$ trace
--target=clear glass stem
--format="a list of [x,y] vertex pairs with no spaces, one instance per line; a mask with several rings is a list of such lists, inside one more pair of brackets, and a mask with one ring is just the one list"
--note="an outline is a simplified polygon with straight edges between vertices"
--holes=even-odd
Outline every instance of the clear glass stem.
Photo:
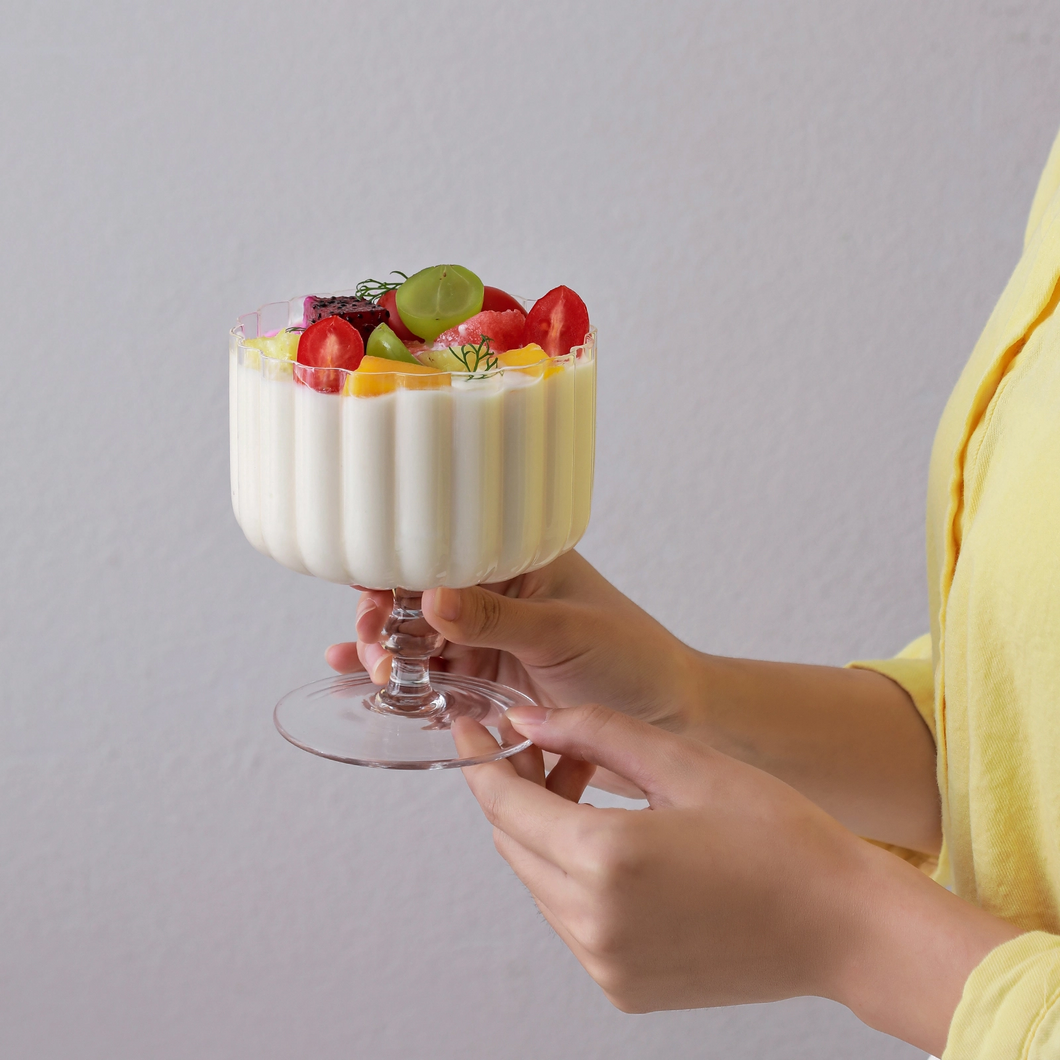
[[441,649],[443,637],[426,622],[420,605],[422,593],[395,588],[392,612],[384,627],[382,645],[392,656],[392,669],[388,685],[374,696],[376,708],[388,713],[398,713],[414,717],[432,717],[445,709],[445,695],[432,689],[428,665],[430,657]]

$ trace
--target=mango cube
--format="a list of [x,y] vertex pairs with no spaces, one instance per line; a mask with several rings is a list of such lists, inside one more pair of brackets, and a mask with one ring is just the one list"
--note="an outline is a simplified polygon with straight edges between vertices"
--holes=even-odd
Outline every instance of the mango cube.
[[383,395],[398,389],[435,389],[451,385],[449,373],[427,366],[372,356],[364,356],[356,370],[347,375],[342,392],[345,396],[367,397]]
[[527,375],[548,377],[562,370],[561,366],[552,363],[548,355],[542,347],[534,342],[524,347],[498,354],[497,359],[499,366],[505,368],[523,370]]

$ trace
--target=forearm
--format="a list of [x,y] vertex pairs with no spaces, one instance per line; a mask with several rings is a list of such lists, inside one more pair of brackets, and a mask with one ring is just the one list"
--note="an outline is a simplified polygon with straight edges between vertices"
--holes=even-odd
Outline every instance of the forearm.
[[940,1056],[945,1047],[950,1024],[969,975],[994,948],[1020,935],[1020,930],[953,895],[898,858],[864,844],[861,868],[852,879],[844,879],[838,900],[843,910],[845,944],[832,969],[832,984],[827,994],[850,1008],[867,1024]]
[[680,731],[788,782],[853,831],[863,836],[933,854],[941,843],[941,819],[936,777],[936,752],[933,739],[908,695],[894,681],[870,671],[724,658],[697,653]]

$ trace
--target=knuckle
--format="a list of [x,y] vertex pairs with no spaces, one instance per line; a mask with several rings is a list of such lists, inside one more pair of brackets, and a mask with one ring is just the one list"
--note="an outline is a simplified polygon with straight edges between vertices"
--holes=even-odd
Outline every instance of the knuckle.
[[[581,948],[594,959],[594,963],[602,975],[611,975],[614,970],[611,963],[623,950],[624,934],[619,918],[604,910],[594,908],[582,914],[571,926],[571,932]],[[601,982],[595,973],[594,978]]]
[[497,632],[500,626],[502,618],[502,606],[497,594],[483,590],[478,593],[478,605],[475,612],[476,624],[475,632],[481,637],[488,639],[492,638]]
[[503,806],[503,797],[498,789],[488,782],[481,785],[476,794],[483,812],[487,820],[499,832]]
[[580,722],[592,737],[598,737],[613,727],[617,715],[612,711],[598,703],[589,703],[577,708],[581,714]]
[[512,842],[509,836],[498,827],[494,826],[493,833],[493,841],[495,849],[505,861],[510,861],[510,856],[512,849]]
[[637,829],[629,811],[618,810],[614,811],[604,811],[596,821],[587,820],[580,830],[578,840],[582,853],[582,862],[586,874],[596,887],[606,891],[621,887],[640,871],[643,861]]

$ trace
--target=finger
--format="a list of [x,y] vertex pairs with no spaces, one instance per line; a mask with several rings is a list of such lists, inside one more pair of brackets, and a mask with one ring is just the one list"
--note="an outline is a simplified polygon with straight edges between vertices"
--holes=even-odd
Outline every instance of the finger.
[[[330,646],[325,653],[325,658],[329,665],[340,673],[348,673],[364,670],[378,683],[384,683],[389,675],[389,657],[379,644],[384,624],[392,604],[392,593],[366,590],[362,592],[357,607],[356,624],[357,642],[341,642]],[[379,670],[380,664],[386,662],[385,670]]]
[[714,754],[709,749],[640,721],[595,704],[551,710],[537,706],[513,707],[507,714],[512,726],[544,749],[600,765],[632,783],[644,793],[652,806],[685,804],[702,783],[701,779]]
[[567,645],[571,605],[560,607],[553,601],[543,598],[516,599],[477,586],[462,589],[440,588],[424,592],[421,606],[429,623],[451,641],[474,647],[495,648],[543,660],[552,658]]
[[360,671],[365,668],[359,656],[357,642],[347,642],[330,645],[326,650],[325,657],[327,664],[339,673],[344,674]]
[[[508,760],[512,763],[517,775],[522,778],[544,787],[546,783],[542,751],[533,744],[525,750],[510,756]],[[515,739],[519,739],[519,735],[513,731],[512,735]]]
[[393,594],[376,591],[363,593],[358,603],[356,626],[359,659],[375,684],[385,684],[389,678],[393,658],[381,645],[384,628],[393,606]]
[[579,909],[585,903],[579,883],[556,866],[530,851],[502,832],[495,830],[494,837],[496,848],[531,894],[541,914],[578,960],[584,964],[589,955],[579,941],[575,938],[570,925],[578,919]]
[[363,667],[376,685],[385,685],[389,679],[393,661],[392,657],[378,642],[357,641],[357,653]]
[[498,829],[494,829],[494,844],[500,854],[536,899],[554,907],[562,906],[564,889],[574,886],[570,878],[562,869],[531,851]]
[[[463,768],[465,779],[490,823],[531,851],[567,872],[580,851],[580,841],[584,834],[587,808],[573,805],[536,783],[519,776],[513,763],[506,758]],[[453,722],[452,731],[458,750],[463,757],[475,757],[496,751],[499,745],[482,725],[467,718],[458,718]]]
[[598,766],[590,782],[591,787],[630,799],[643,801],[646,797],[643,791],[634,784],[608,770]]
[[358,639],[374,641],[380,639],[386,621],[390,614],[393,604],[392,593],[364,592],[358,602],[356,616],[356,626]]
[[562,755],[557,763],[548,774],[546,782],[547,789],[572,802],[579,802],[597,767],[592,763]]

